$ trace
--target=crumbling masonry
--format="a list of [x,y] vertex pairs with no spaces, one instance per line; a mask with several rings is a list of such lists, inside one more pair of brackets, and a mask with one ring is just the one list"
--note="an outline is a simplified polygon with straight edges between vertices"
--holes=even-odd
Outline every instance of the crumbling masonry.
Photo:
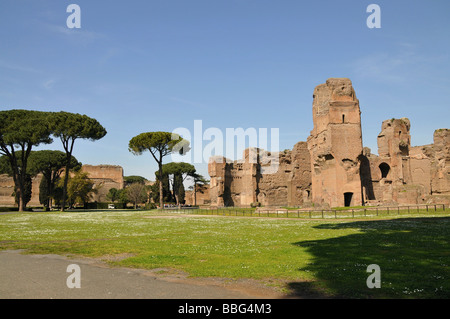
[[[82,171],[88,174],[89,178],[94,182],[97,192],[91,199],[92,202],[107,202],[108,200],[106,196],[111,188],[121,189],[124,187],[123,170],[122,166],[112,165],[99,165],[95,166],[91,165],[82,165]],[[15,200],[12,195],[14,191],[14,182],[12,177],[4,174],[0,174],[0,207],[12,207],[16,206]],[[39,186],[43,175],[40,173],[32,179],[32,196],[28,206],[41,206],[39,199]]]
[[370,205],[385,205],[435,203],[450,204],[450,129],[441,129],[434,131],[434,143],[430,145],[411,147],[410,122],[407,118],[386,120],[382,123],[381,132],[378,137],[378,155],[372,154],[369,148],[365,148],[362,143],[361,114],[358,100],[350,80],[345,78],[332,78],[315,88],[313,96],[313,121],[314,127],[306,142],[298,142],[291,151],[286,151],[275,154],[279,160],[278,170],[271,174],[264,174],[263,169],[267,161],[263,160],[266,155],[275,156],[261,149],[247,149],[242,160],[232,162],[222,157],[212,157],[207,168],[211,179],[209,193],[212,206],[249,206],[253,205],[274,206],[311,206],[332,207]]

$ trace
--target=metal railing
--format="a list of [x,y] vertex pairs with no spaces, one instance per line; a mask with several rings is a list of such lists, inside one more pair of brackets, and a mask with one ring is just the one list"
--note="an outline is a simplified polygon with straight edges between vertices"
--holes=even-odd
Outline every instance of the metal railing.
[[322,209],[318,210],[298,209],[272,208],[260,208],[255,210],[242,208],[219,208],[211,209],[189,208],[180,208],[175,211],[188,214],[205,215],[256,217],[285,218],[307,218],[311,219],[316,218],[351,218],[371,216],[409,215],[408,214],[437,212],[439,210],[446,211],[446,204],[425,204],[423,205],[395,206],[390,207],[384,206],[369,206],[361,208],[337,209]]

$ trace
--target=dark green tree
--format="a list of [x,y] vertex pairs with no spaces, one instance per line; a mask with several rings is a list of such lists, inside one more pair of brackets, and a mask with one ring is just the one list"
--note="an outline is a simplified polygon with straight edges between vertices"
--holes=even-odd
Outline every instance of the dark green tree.
[[66,158],[65,175],[63,187],[63,196],[62,200],[61,211],[64,211],[67,191],[67,187],[69,176],[71,159],[75,141],[78,139],[87,139],[93,141],[99,140],[105,136],[107,132],[105,128],[96,120],[87,116],[76,113],[65,112],[61,111],[61,112],[52,113],[50,120],[52,134],[61,140],[64,149],[66,154]]
[[118,202],[122,204],[125,208],[127,204],[127,203],[131,202],[130,201],[128,197],[126,189],[121,189],[117,191],[118,195]]
[[147,179],[141,176],[131,175],[133,176],[124,176],[124,180],[125,186],[138,182],[136,183],[144,183],[148,180]]
[[[172,195],[172,193],[170,190],[169,181],[168,176],[163,176],[162,180],[163,186],[163,201],[164,203],[168,203],[175,202],[175,200]],[[160,196],[159,191],[159,181],[158,172],[155,173],[156,177],[156,181],[153,185],[149,186],[149,192],[150,190],[149,199],[155,203],[159,203]]]
[[201,175],[195,172],[189,176],[193,179],[194,184],[192,188],[194,193],[194,206],[198,205],[197,204],[196,199],[197,192],[203,193],[205,191],[206,187],[207,184],[208,186],[209,180],[205,179],[204,176]]
[[[63,152],[55,150],[42,150],[40,151],[32,151],[29,158],[29,166],[30,172],[34,175],[41,173],[44,175],[41,181],[39,197],[41,203],[47,208],[51,208],[52,204],[52,200],[55,196],[54,189],[55,191],[55,186],[60,178],[60,176],[66,166],[66,154]],[[70,165],[70,169],[74,171],[80,171],[82,164],[72,155]]]
[[[95,186],[94,182],[91,180],[86,172],[79,171],[74,174],[74,177],[69,177],[67,185],[67,200],[71,208],[76,204],[83,204],[84,207],[89,200],[90,200],[92,195],[97,193],[98,189]],[[60,180],[61,184],[65,182]]]
[[106,193],[106,198],[114,203],[114,202],[118,201],[119,197],[119,190],[115,188],[110,188],[107,194]]
[[30,177],[27,166],[32,147],[42,144],[48,144],[52,142],[48,119],[49,113],[45,112],[26,110],[14,110],[0,111],[0,154],[7,157],[11,170],[11,175],[14,181],[16,197],[18,201],[19,211],[26,211],[27,197],[31,195],[26,191],[28,181]]
[[[184,182],[187,177],[190,176],[196,172],[196,170],[194,166],[188,163],[180,162],[172,162],[163,165],[163,176],[167,176],[173,192],[173,196],[177,205],[178,205],[184,202],[184,197],[185,191],[184,186]],[[159,174],[159,172],[155,172],[155,175]]]
[[[25,206],[25,208],[31,199],[32,195],[32,179],[37,173],[32,172],[28,163],[27,170],[25,175],[24,184],[23,195],[21,198],[20,194],[21,194],[16,185],[14,185],[14,190],[11,196],[13,196],[16,204],[18,205],[22,200]],[[0,156],[0,174],[6,174],[12,177],[13,176],[13,172],[11,167],[10,162],[7,156]],[[20,167],[21,165],[22,151],[16,151],[16,156],[19,160],[18,161]],[[34,152],[32,150],[31,154]],[[27,161],[30,162],[30,160]]]
[[[129,142],[129,151],[136,155],[141,155],[143,152],[148,150],[158,165],[158,169],[159,177],[163,175],[162,169],[163,163],[163,158],[169,154],[177,152],[183,155],[189,151],[189,142],[177,134],[166,132],[148,132],[146,133],[142,133],[132,138]],[[163,208],[163,187],[162,178],[159,181],[159,197],[160,208]]]
[[15,199],[15,203],[18,204],[21,200],[23,203],[25,207],[28,204],[31,199],[32,195],[32,177],[29,173],[25,175],[24,185],[23,196],[19,197],[18,194],[16,186],[15,189],[14,193]]

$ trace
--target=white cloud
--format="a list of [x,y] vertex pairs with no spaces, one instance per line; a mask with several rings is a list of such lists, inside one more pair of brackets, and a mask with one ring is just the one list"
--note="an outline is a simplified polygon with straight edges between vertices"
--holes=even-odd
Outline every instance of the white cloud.
[[449,82],[443,67],[448,64],[449,56],[441,54],[419,53],[415,45],[408,43],[399,43],[398,45],[401,50],[392,54],[384,53],[376,53],[362,57],[349,65],[355,76],[365,79],[369,79],[374,81],[395,84],[402,84],[416,80],[443,83],[447,86]]
[[34,68],[28,67],[29,66],[20,65],[4,61],[5,60],[0,60],[0,68],[8,69],[10,70],[23,72],[32,73],[40,73],[40,71]]
[[413,65],[415,59],[414,55],[406,53],[398,55],[390,55],[386,53],[379,53],[363,57],[355,61],[352,65],[353,72],[359,77],[365,78],[369,78],[376,80],[394,82],[404,82],[408,77],[405,68]]
[[78,29],[76,28],[71,29],[64,25],[45,24],[45,27],[51,32],[61,35],[65,37],[71,41],[75,41],[77,45],[79,43],[83,44],[87,44],[95,41],[105,37],[105,35],[101,33],[97,32],[90,31],[82,27]]
[[44,82],[42,83],[44,84],[42,84],[44,88],[48,90],[52,89],[56,81],[53,79],[49,79],[51,80],[48,80]]

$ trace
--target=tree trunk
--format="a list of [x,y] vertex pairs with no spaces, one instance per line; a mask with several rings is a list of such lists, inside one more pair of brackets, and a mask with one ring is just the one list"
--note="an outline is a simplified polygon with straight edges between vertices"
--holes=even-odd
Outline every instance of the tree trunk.
[[67,189],[69,174],[70,156],[69,158],[67,166],[66,164],[65,173],[63,190],[62,203],[61,207],[61,211],[62,213],[65,209],[67,193]]
[[18,188],[16,185],[16,197],[18,201],[18,211],[20,212],[24,212],[25,208],[24,202],[22,198],[21,190],[20,189],[20,185]]
[[71,160],[71,156],[73,149],[75,138],[72,138],[71,144],[69,149],[69,139],[68,139],[65,144],[63,140],[63,145],[65,149],[66,153],[66,161],[65,176],[63,190],[63,194],[61,211],[63,212],[65,208],[67,192],[67,188],[69,176],[70,166]]
[[[13,176],[15,196],[15,201],[17,198],[18,210],[19,212],[23,212],[24,210],[22,202],[21,190],[19,181],[20,179],[20,175],[17,169],[14,165],[14,161],[10,158],[11,167],[13,172]],[[15,165],[17,163],[16,161]]]
[[16,190],[17,195],[16,196],[18,201],[19,211],[20,212],[24,212],[26,209],[26,186],[25,188],[26,183],[25,181],[26,175],[22,170],[19,174],[18,179],[18,186]]
[[196,199],[197,185],[195,181],[194,182],[194,206],[197,206]]
[[158,161],[159,169],[159,195],[160,209],[163,209],[163,189],[162,172],[162,161],[160,161],[159,163]]
[[51,205],[52,187],[52,173],[50,173],[49,176],[45,177],[47,178],[47,194],[46,203],[45,203],[48,210],[52,209],[51,208],[50,205]]

